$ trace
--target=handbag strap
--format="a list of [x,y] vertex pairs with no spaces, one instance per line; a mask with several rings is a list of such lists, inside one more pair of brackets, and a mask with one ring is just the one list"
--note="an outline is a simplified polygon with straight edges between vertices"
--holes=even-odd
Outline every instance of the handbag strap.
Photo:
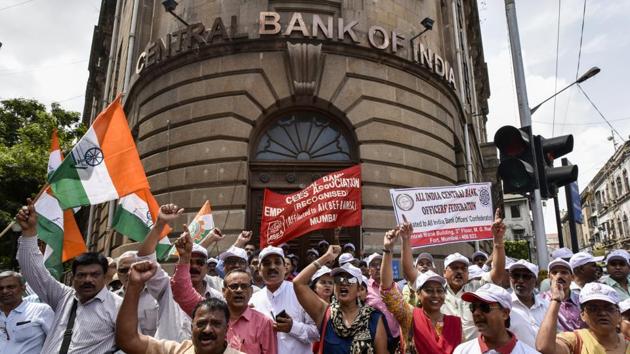
[[320,337],[320,344],[318,354],[323,354],[323,349],[325,341],[325,337],[327,329],[327,325],[330,318],[330,307],[329,305],[326,309],[322,323],[322,329]]
[[67,354],[70,344],[73,332],[73,329],[76,316],[76,312],[78,304],[77,298],[75,298],[72,305],[69,316],[68,322],[65,330],[63,334],[63,339],[59,353],[62,354]]

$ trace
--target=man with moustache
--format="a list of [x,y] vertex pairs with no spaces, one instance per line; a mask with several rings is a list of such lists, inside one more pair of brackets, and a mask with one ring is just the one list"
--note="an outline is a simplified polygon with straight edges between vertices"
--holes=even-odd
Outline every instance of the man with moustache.
[[606,266],[608,275],[602,277],[599,281],[612,287],[618,294],[620,301],[623,301],[630,298],[629,285],[630,263],[630,254],[624,250],[620,249],[611,251],[606,258]]
[[299,354],[308,354],[312,353],[311,343],[319,340],[319,331],[312,319],[308,316],[298,301],[291,282],[284,280],[286,269],[283,250],[278,247],[268,246],[261,250],[259,269],[265,283],[265,287],[253,295],[249,303],[252,307],[274,321],[274,328],[277,334],[278,353]]
[[571,265],[573,276],[573,280],[570,286],[571,290],[575,291],[579,293],[584,285],[591,282],[596,282],[598,279],[596,262],[594,258],[590,253],[584,252],[579,252],[570,257],[569,264]]
[[517,337],[521,341],[533,348],[536,344],[536,335],[539,330],[549,305],[548,301],[534,293],[538,271],[538,267],[531,263],[521,259],[511,264],[509,268],[509,273],[512,291],[511,297],[512,301],[511,320],[512,327],[508,327]]
[[43,345],[42,353],[104,354],[114,352],[116,348],[114,335],[116,318],[122,299],[108,290],[105,285],[105,275],[108,269],[107,259],[103,255],[92,252],[86,252],[76,257],[72,264],[72,287],[68,287],[54,279],[45,267],[43,256],[37,245],[37,215],[32,201],[28,198],[27,205],[20,209],[16,218],[22,230],[22,235],[19,240],[17,257],[23,275],[42,302],[50,305],[55,314],[50,325],[51,329]]
[[[505,277],[505,250],[503,241],[506,229],[498,208],[495,212],[495,220],[492,226],[493,241],[492,268],[490,272],[484,274],[480,280],[469,280],[468,266],[471,264],[468,258],[458,253],[447,256],[444,261],[444,277],[447,281],[445,302],[441,311],[445,314],[461,317],[464,340],[471,340],[477,336],[477,330],[474,323],[472,314],[467,303],[461,299],[464,292],[473,292],[486,283],[500,284]],[[404,276],[410,283],[414,283],[419,273],[413,265],[413,261],[410,242],[410,234],[402,233],[402,265]]]
[[512,299],[510,294],[506,290],[499,286],[489,283],[482,286],[474,292],[467,292],[462,295],[462,300],[468,303],[476,327],[479,333],[478,337],[461,344],[455,349],[454,354],[471,354],[492,353],[509,354],[507,353],[529,354],[538,353],[537,351],[521,341],[519,338],[508,330],[511,321],[510,314],[512,306]]
[[[572,269],[569,263],[565,260],[561,258],[557,258],[549,263],[548,268],[549,279],[551,280],[551,284],[555,284],[563,289],[564,294],[562,302],[560,303],[557,322],[559,330],[570,332],[585,327],[585,323],[581,319],[580,314],[579,293],[570,289],[570,285],[573,279]],[[553,299],[551,290],[541,293],[542,298],[549,302]]]
[[26,288],[21,274],[13,271],[0,272],[0,354],[40,354],[47,335],[50,331],[54,316],[52,309],[46,304],[27,301],[23,300],[22,295]]
[[[148,260],[157,264],[158,269],[146,283],[147,290],[157,301],[159,305],[159,322],[167,325],[159,325],[156,334],[156,338],[173,340],[180,342],[191,337],[190,324],[191,318],[183,312],[174,300],[170,276],[158,265],[155,251],[165,226],[174,221],[184,212],[174,204],[167,204],[160,207],[157,219],[151,230],[140,246],[137,254],[138,260]],[[194,249],[188,265],[189,272],[196,290],[207,297],[223,299],[222,294],[213,288],[211,284],[204,279],[207,272],[207,250],[196,243],[196,253]],[[221,239],[222,235],[218,232],[213,232],[209,235],[216,240]]]
[[[228,345],[232,348],[251,354],[266,353],[277,354],[277,343],[272,320],[260,313],[249,308],[248,304],[253,292],[251,275],[245,270],[238,267],[234,267],[228,270],[224,279],[223,294],[230,310],[229,328],[227,334]],[[194,242],[188,233],[184,233],[175,243],[180,259],[172,280],[174,298],[184,312],[191,316],[197,304],[205,298],[193,289],[189,270],[185,268],[189,263]]]
[[137,316],[139,296],[145,286],[146,282],[154,276],[158,269],[156,263],[145,260],[132,265],[129,275],[127,291],[116,322],[116,341],[123,351],[129,354],[140,353],[163,354],[179,353],[184,354],[236,354],[243,353],[227,346],[226,337],[230,315],[227,305],[221,300],[212,298],[201,301],[192,312],[191,338],[180,343],[167,340],[158,340],[146,335],[138,333],[137,329],[138,321]]

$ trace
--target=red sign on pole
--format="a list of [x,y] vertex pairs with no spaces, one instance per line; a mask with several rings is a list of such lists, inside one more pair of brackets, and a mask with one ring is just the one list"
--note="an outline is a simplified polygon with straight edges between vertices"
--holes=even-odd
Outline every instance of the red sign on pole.
[[361,225],[361,169],[359,164],[349,168],[329,174],[315,181],[303,190],[287,195],[279,194],[265,189],[262,218],[260,233],[260,247],[262,248],[268,245],[278,245],[315,230],[334,228],[340,226],[347,227]]

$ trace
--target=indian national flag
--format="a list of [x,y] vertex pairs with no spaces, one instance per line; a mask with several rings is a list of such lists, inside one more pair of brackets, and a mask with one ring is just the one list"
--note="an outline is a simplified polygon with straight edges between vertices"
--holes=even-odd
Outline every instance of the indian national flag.
[[[200,243],[211,231],[215,226],[212,214],[211,206],[209,201],[206,201],[190,224],[188,226],[192,238],[195,243]],[[175,248],[173,248],[169,254],[176,254]]]
[[96,119],[89,129],[72,150],[71,157],[64,160],[59,167],[48,177],[51,187],[62,208],[67,209],[78,206],[87,205],[93,205],[117,199],[138,190],[149,189],[149,185],[132,136],[128,126],[127,119],[118,96]]
[[[63,274],[63,268],[62,263],[73,258],[86,251],[86,246],[78,226],[74,217],[74,209],[62,210],[57,199],[53,195],[51,189],[47,188],[38,199],[35,204],[35,209],[38,215],[38,223],[37,228],[39,238],[46,243],[45,260],[45,264],[51,273],[55,278],[60,279]],[[54,172],[62,162],[63,158],[59,146],[56,129],[52,136],[51,148],[48,165],[48,174]]]
[[[159,206],[154,197],[148,189],[144,189],[122,197],[119,201],[113,221],[113,228],[120,233],[137,242],[142,242],[150,231],[158,216],[159,210]],[[171,244],[167,235],[172,229],[167,225],[163,231],[156,251],[158,258],[162,259],[166,258],[171,247]]]

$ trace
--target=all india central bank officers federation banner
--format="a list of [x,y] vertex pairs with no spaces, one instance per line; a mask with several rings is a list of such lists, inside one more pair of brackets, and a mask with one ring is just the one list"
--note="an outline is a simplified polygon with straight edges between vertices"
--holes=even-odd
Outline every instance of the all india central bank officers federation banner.
[[399,224],[404,222],[403,216],[413,225],[413,232],[411,238],[411,247],[421,247],[452,243],[492,239],[491,226],[494,220],[493,215],[490,183],[478,183],[455,186],[399,189],[391,189],[390,193],[394,207],[395,216]]
[[262,248],[268,245],[278,245],[315,230],[334,228],[340,226],[347,227],[361,225],[361,168],[359,164],[349,168],[329,174],[315,181],[304,189],[295,193],[284,195],[265,189],[260,234],[260,247]]

